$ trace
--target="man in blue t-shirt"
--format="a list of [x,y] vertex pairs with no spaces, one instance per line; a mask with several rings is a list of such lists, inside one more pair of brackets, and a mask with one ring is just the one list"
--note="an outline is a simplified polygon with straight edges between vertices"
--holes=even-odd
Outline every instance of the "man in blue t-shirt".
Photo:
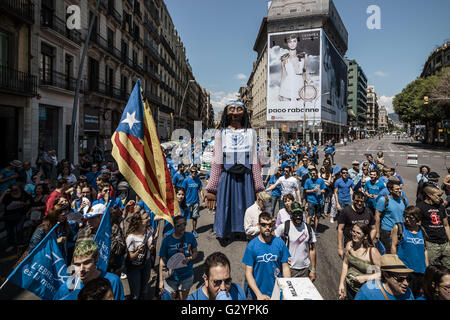
[[378,174],[376,170],[372,170],[369,174],[370,180],[367,181],[364,186],[364,191],[367,198],[366,203],[366,207],[367,207],[371,210],[374,215],[375,213],[375,208],[378,196],[381,190],[385,188],[385,186],[378,178]]
[[311,178],[307,179],[304,186],[308,207],[308,214],[306,223],[310,224],[311,219],[314,218],[314,229],[316,237],[318,236],[317,230],[319,219],[323,212],[323,195],[327,187],[323,179],[318,178],[318,173],[316,168],[312,168],[310,171]]
[[18,173],[14,170],[15,166],[17,160],[11,162],[8,166],[0,170],[0,193],[2,193],[8,189],[10,185],[14,184],[16,182],[16,178],[18,178]]
[[290,256],[289,250],[281,238],[272,235],[272,231],[274,223],[272,218],[269,213],[265,212],[260,214],[258,221],[260,229],[260,234],[255,238],[249,242],[245,251],[242,261],[245,265],[245,272],[246,280],[248,284],[247,295],[249,299],[258,300],[270,300],[275,283],[277,277],[282,277],[289,278],[291,275],[288,260]]
[[[237,284],[232,282],[232,279],[230,274],[231,268],[230,263],[226,255],[220,252],[214,252],[206,258],[204,265],[204,272],[203,276],[204,284],[199,289],[189,296],[187,300],[247,300],[243,289]],[[221,299],[221,295],[225,295],[225,299]]]
[[[99,259],[98,246],[93,240],[83,240],[76,244],[73,256],[73,263],[75,267],[76,276],[73,282],[66,282],[59,288],[54,297],[53,300],[77,300],[78,294],[85,284],[91,280],[99,278],[104,278],[110,281],[112,287],[115,300],[125,300],[123,287],[120,279],[117,275],[99,270],[98,270],[96,265]],[[70,284],[74,286],[69,289]]]
[[375,209],[376,232],[376,239],[380,240],[386,249],[386,253],[390,253],[391,247],[391,231],[397,223],[404,223],[404,211],[408,206],[408,200],[402,196],[402,188],[399,181],[390,180],[387,184],[387,188],[390,193],[388,196],[380,196],[377,201]]
[[179,164],[178,166],[178,170],[172,179],[172,182],[175,187],[182,187],[183,183],[185,179],[184,170],[185,169],[184,164]]
[[[162,292],[167,291],[171,294],[172,299],[177,299],[184,300],[188,297],[190,288],[192,287],[194,274],[192,261],[196,258],[198,253],[197,248],[198,244],[193,234],[185,231],[186,227],[186,219],[180,215],[173,218],[174,226],[174,232],[163,239],[159,253],[160,259],[160,268],[159,287]],[[182,263],[187,266],[172,270],[172,274],[165,272],[164,270],[172,256],[181,252],[185,257]]]
[[374,280],[366,282],[360,289],[356,295],[354,300],[414,300],[414,296],[409,286],[409,277],[413,270],[406,267],[396,254],[386,254],[381,256],[381,280]]
[[340,171],[342,177],[337,180],[336,179],[334,192],[337,206],[338,214],[347,206],[351,205],[352,201],[351,197],[350,190],[354,188],[353,180],[350,179],[348,175],[348,169],[344,167]]
[[[279,203],[279,209],[285,208],[284,207],[283,201],[281,201],[281,185],[278,185],[273,191],[272,189],[271,198],[271,202],[272,206],[271,211],[273,217],[274,215],[277,202]],[[276,173],[270,177],[268,184],[269,187],[274,184],[275,184],[278,179],[283,175],[283,170],[279,167]]]
[[[190,171],[191,175],[184,180],[182,186],[186,192],[186,203],[191,213],[192,223],[192,233],[197,239],[198,235],[196,231],[197,221],[200,215],[200,197],[203,204],[204,200],[204,196],[202,187],[202,183],[200,179],[197,174],[197,169],[193,166]],[[199,193],[201,194],[199,198]]]

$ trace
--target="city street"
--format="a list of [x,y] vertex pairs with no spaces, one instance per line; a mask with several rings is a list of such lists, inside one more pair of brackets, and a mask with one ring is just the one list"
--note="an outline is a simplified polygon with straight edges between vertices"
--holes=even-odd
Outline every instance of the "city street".
[[[389,167],[396,166],[397,173],[401,175],[405,183],[404,190],[411,204],[415,204],[416,182],[416,176],[418,172],[418,167],[423,164],[427,165],[441,176],[440,183],[446,174],[446,166],[450,166],[450,152],[447,150],[430,148],[419,143],[404,139],[400,140],[392,136],[386,136],[380,140],[376,138],[356,141],[351,144],[336,148],[335,165],[350,167],[353,160],[363,161],[365,158],[364,154],[369,153],[375,157],[378,151],[384,152],[385,164]],[[224,252],[231,261],[231,274],[233,281],[243,286],[244,280],[244,266],[241,261],[246,247],[247,241],[235,241],[225,247],[221,247],[212,231],[214,219],[214,214],[203,208],[199,219],[197,230],[199,234],[198,243],[198,249],[199,253],[194,265],[194,285],[191,292],[202,284],[203,262],[208,255],[216,251]],[[342,262],[337,253],[337,223],[331,224],[328,218],[320,220],[318,231],[320,235],[317,246],[317,278],[315,285],[324,299],[330,300],[337,299],[337,292]],[[1,293],[0,298],[25,299],[38,299],[32,294],[19,288],[9,283]],[[419,166],[406,166],[406,154],[417,154]],[[323,161],[323,148],[321,148],[319,163]],[[191,232],[192,226],[189,220],[187,230]],[[156,283],[152,281],[152,289],[154,288]],[[158,249],[160,244],[160,240],[158,240]]]

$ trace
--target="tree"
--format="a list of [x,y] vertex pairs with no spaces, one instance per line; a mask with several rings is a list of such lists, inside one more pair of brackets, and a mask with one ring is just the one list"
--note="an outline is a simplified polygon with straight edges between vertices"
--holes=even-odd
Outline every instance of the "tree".
[[436,84],[431,91],[430,99],[438,109],[437,112],[440,116],[441,119],[446,119],[450,118],[450,66],[441,71],[439,75],[439,79],[437,80]]

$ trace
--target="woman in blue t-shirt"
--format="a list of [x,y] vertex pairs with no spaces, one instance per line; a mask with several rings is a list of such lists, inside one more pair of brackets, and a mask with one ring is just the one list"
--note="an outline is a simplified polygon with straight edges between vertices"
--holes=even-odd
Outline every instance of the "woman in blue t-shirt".
[[[396,224],[391,231],[391,236],[392,242],[391,249],[391,253],[397,254],[400,259],[406,266],[406,267],[415,270],[412,274],[409,286],[413,292],[414,296],[417,298],[420,294],[423,279],[423,275],[428,264],[428,254],[424,242],[424,238],[422,232],[419,227],[419,223],[421,214],[421,211],[418,207],[410,206],[405,209],[404,216],[405,222],[400,224]],[[399,240],[399,234],[403,233]],[[400,227],[403,230],[399,230]]]
[[[176,195],[180,210],[180,215],[184,216],[186,220],[189,220],[191,217],[189,208],[186,203],[185,193],[185,189],[181,187],[175,187],[175,189]],[[169,222],[165,220],[165,222],[163,230],[163,236],[164,238],[174,232],[174,228],[172,224]]]
[[[198,253],[197,248],[197,242],[193,234],[185,231],[186,227],[186,219],[182,216],[176,216],[173,220],[175,228],[175,231],[171,234],[163,239],[159,253],[160,258],[159,277],[159,287],[162,296],[166,291],[170,293],[172,299],[184,300],[188,297],[191,286],[192,288],[194,274],[192,261],[196,258]],[[182,265],[186,265],[180,267],[177,263],[172,270],[166,268],[169,263],[171,258],[180,252],[184,257],[182,261]]]

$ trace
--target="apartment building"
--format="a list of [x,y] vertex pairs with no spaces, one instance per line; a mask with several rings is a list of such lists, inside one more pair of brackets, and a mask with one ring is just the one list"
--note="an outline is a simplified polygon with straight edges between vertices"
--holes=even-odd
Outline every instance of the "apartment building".
[[[35,161],[40,150],[56,150],[58,159],[68,158],[70,148],[75,148],[75,163],[79,153],[92,151],[94,146],[100,146],[107,151],[111,149],[111,136],[118,125],[130,94],[136,82],[140,78],[144,95],[150,105],[161,140],[168,141],[177,121],[183,120],[182,125],[193,130],[193,120],[207,119],[207,102],[209,98],[195,80],[182,42],[173,24],[164,2],[160,0],[101,0],[95,21],[82,71],[77,124],[79,144],[69,141],[76,84],[81,57],[89,26],[94,16],[97,0],[26,0],[0,1],[0,16],[2,20],[0,31],[0,119],[4,125],[1,130],[2,145],[6,147],[6,152],[1,161],[2,165],[14,159]],[[69,15],[66,8],[71,5],[76,5],[80,8],[81,30],[68,30],[66,23]],[[181,110],[185,90],[187,92],[186,106]],[[183,111],[182,117],[178,117],[179,111]]]
[[4,167],[9,161],[22,158],[31,152],[33,141],[32,126],[38,125],[31,120],[39,115],[35,109],[32,113],[32,101],[36,99],[37,91],[37,76],[32,71],[33,56],[31,38],[37,10],[35,4],[31,1],[0,1],[0,18],[2,22],[0,26],[0,141],[3,153],[0,159],[0,166]]
[[371,85],[367,87],[367,111],[366,116],[367,120],[366,125],[368,131],[375,131],[375,133],[378,129],[379,106],[378,101],[378,97],[376,93],[373,85]]

